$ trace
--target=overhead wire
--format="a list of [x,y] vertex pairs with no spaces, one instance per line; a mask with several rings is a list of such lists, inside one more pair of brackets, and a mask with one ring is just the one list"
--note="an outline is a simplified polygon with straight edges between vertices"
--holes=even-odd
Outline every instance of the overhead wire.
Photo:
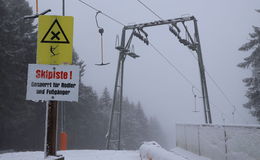
[[[231,122],[232,121],[229,115],[228,117],[223,111],[223,109],[222,111],[219,107],[215,107],[217,106],[211,102],[210,103],[210,104],[213,108],[214,106],[214,110],[215,108],[219,113],[222,119],[222,120],[224,123],[225,125],[225,120],[227,120],[223,118],[223,116],[227,117],[230,121]],[[212,77],[209,76],[209,74],[206,69],[204,65],[204,69],[207,74],[212,81],[214,81]],[[194,53],[190,51],[190,52],[194,58],[194,59],[198,61],[197,57],[193,54]],[[233,106],[232,102],[231,105]],[[233,120],[234,122],[234,117]]]
[[100,10],[99,10],[91,5],[85,2],[86,1],[79,0],[78,1],[92,9],[96,11],[97,12],[98,12],[103,15],[115,22],[123,26],[125,26],[124,23],[123,23],[116,19],[103,12]]
[[[197,90],[200,91],[184,74],[167,58],[164,54],[151,43],[150,42],[151,47],[166,61],[169,65],[177,71],[177,73],[179,73],[183,79],[187,82]],[[92,9],[97,12],[99,12],[99,13],[104,15],[110,19],[123,26],[126,26],[123,23],[108,15],[89,4],[84,1],[80,0],[78,0],[78,1]],[[155,14],[158,18],[163,19],[155,13],[155,12],[150,9],[150,11],[154,14]],[[145,5],[145,4],[138,0],[140,3],[148,9],[149,7]]]
[[162,18],[157,14],[156,13],[155,11],[154,11],[140,0],[136,0],[141,4],[152,13],[157,17],[162,20],[164,19]]
[[[164,54],[151,43],[151,42],[150,40],[150,44],[153,49],[160,55],[161,55],[162,58],[173,68],[183,77],[184,80],[185,78],[186,82],[187,82],[195,89],[201,93],[201,90],[199,89],[194,85],[193,84],[178,68],[167,58]],[[211,106],[213,106],[220,114],[222,116],[224,115],[226,117],[231,121],[230,117],[225,114],[220,108],[216,107],[216,105],[211,102],[210,101]]]
[[[168,63],[183,79],[198,91],[201,92],[186,76],[173,64],[161,51],[150,42],[150,46]],[[80,0],[78,0],[78,1],[92,9],[97,12],[99,12],[103,15],[115,22],[122,26],[125,26],[125,24],[114,18],[98,9],[89,4],[84,1]],[[209,77],[217,87],[229,103],[233,107],[235,107],[227,96],[217,83],[209,74],[205,69],[206,72]],[[141,4],[148,10],[152,13],[158,18],[162,20],[164,19],[158,15],[158,14],[145,4],[142,1],[138,0],[137,1]],[[221,114],[225,115],[222,111],[219,111],[219,108],[217,108],[219,112],[221,112]]]
[[[151,47],[161,56],[164,60],[178,72],[186,81],[187,82],[194,88],[200,92],[201,92],[200,89],[199,89],[194,85],[193,84],[178,68],[159,50],[150,42]],[[158,18],[161,20],[163,20],[163,18],[157,14],[154,10],[149,7],[144,3],[140,0],[137,0],[138,2],[153,14]]]
[[[163,53],[159,50],[150,42],[151,47],[161,56],[164,60],[178,72],[183,78],[187,82],[194,88],[200,92],[201,92],[186,76],[168,59],[164,54],[161,54]],[[136,0],[142,5],[153,14],[158,18],[161,20],[163,20],[163,18],[157,14],[154,10],[149,7],[144,3],[140,0]]]
[[[233,115],[236,110],[236,107],[231,101],[224,91],[223,90],[214,79],[209,73],[206,69],[204,65],[204,68],[206,73],[213,83],[217,88],[226,100],[230,105],[231,106],[233,107],[234,111],[232,113]],[[158,18],[161,20],[163,20],[163,18],[157,14],[154,10],[149,7],[144,3],[140,0],[137,0],[137,1],[153,14]],[[163,55],[159,52],[158,51],[160,50],[158,50],[151,44],[152,47],[160,54],[161,54],[161,55],[167,62],[168,63],[172,66],[171,62]],[[187,79],[190,84],[191,82],[185,77],[183,77],[183,74],[181,74],[183,78],[187,81]],[[195,59],[198,60],[197,57],[196,57],[192,54]],[[176,71],[179,72],[178,68]],[[173,66],[174,68],[176,67],[174,66]]]
[[[218,84],[215,80],[206,69],[204,65],[204,69],[207,75],[211,80],[213,83],[221,93],[226,100],[229,104],[232,108],[233,107],[232,115],[233,117],[236,111],[237,111],[237,113],[240,113],[240,116],[241,114],[239,111],[240,110],[237,110],[236,106],[237,105],[234,105],[226,94],[223,90]],[[194,58],[194,59],[198,61],[197,57],[190,51],[190,52]]]
[[[204,69],[206,73],[211,80],[218,89],[229,104],[234,107],[235,106],[231,101],[228,96],[227,96],[223,90],[218,84],[215,80],[206,69],[204,65]],[[190,51],[195,60],[198,61],[197,57]]]
[[236,106],[234,105],[226,94],[214,79],[205,68],[205,71],[208,76],[218,89],[224,97],[229,104],[234,107]]
[[149,41],[150,46],[166,61],[170,66],[180,74],[183,79],[193,87],[200,92],[202,92],[191,82],[192,81],[188,79],[175,65],[161,52],[158,48],[153,45],[154,44],[150,42],[152,41]]

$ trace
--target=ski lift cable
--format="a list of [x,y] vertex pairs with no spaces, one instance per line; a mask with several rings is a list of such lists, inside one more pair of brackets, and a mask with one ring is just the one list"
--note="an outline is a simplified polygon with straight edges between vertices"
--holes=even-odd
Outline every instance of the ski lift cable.
[[[173,68],[184,78],[187,82],[193,86],[194,86],[190,80],[174,65],[169,59],[162,54],[163,53],[159,51],[155,46],[151,44],[152,48],[158,52]],[[102,14],[110,19],[123,26],[126,26],[123,23],[110,16],[106,14],[100,10],[97,9],[84,1],[80,0],[78,0],[78,1],[92,9],[96,11],[96,12],[100,12],[100,14]],[[142,2],[140,0],[136,0],[148,9],[159,18],[161,19],[163,19],[159,16],[151,9]],[[195,86],[196,90],[201,91],[196,87]]]
[[101,12],[99,13],[105,16],[115,22],[123,26],[125,26],[123,23],[112,17],[105,13],[100,10],[97,9],[84,1],[80,0],[78,0],[78,1],[92,9],[96,11],[97,12]]
[[[235,111],[237,111],[235,106],[228,97],[222,89],[212,77],[206,69],[204,65],[204,67],[205,71],[208,76],[211,80],[221,93],[227,101],[231,106],[232,108],[233,106],[234,110],[232,113],[233,115]],[[141,4],[148,10],[157,17],[162,20],[164,19],[158,15],[155,11],[150,8],[140,0],[136,0]],[[186,24],[183,24],[185,29],[186,29],[186,33],[187,35],[187,29],[185,25]],[[193,54],[192,54],[195,59],[198,60]],[[190,39],[191,39],[190,36],[190,35],[188,35]],[[151,46],[153,47],[152,44]],[[166,58],[165,56],[164,58]],[[189,31],[188,33],[189,34]]]
[[[235,113],[235,112],[240,113],[236,111],[239,111],[237,110],[235,105],[234,105],[226,94],[223,90],[214,79],[206,69],[204,65],[204,67],[205,71],[207,75],[210,79],[220,92],[229,104],[231,108],[232,107],[233,108],[232,115],[236,114]],[[195,60],[198,60],[196,56],[190,51]]]
[[[159,51],[154,45],[150,43],[152,48],[161,55],[162,58],[166,60],[168,64],[169,64],[190,84],[193,86],[191,81],[187,78],[184,75],[169,59],[162,54],[163,53]],[[87,3],[81,0],[78,0],[78,1],[92,9],[96,11],[96,12],[100,11],[101,13],[102,14],[113,21],[119,24],[120,25],[124,26],[126,25],[116,19],[103,12],[99,10]],[[157,17],[162,20],[163,19],[150,8],[141,1],[140,0],[136,0],[152,13]],[[227,97],[225,93],[223,94],[223,90],[221,89],[222,90],[221,92],[224,96],[230,104],[232,104],[228,97]],[[195,89],[199,91],[200,92],[201,92],[196,86]],[[206,70],[205,68],[205,70],[207,74],[208,76],[209,74]],[[215,80],[213,78],[209,78],[213,81]],[[198,59],[194,56],[196,55],[191,54],[193,55],[195,59]],[[232,105],[233,109],[235,105]],[[218,110],[220,112],[223,114],[223,112]],[[216,84],[213,82],[216,86],[217,82]],[[218,89],[221,87],[217,87]],[[213,107],[215,107],[214,104]],[[218,109],[217,106],[216,108]],[[217,86],[219,86],[218,84]]]
[[[230,100],[224,92],[216,82],[210,75],[206,70],[206,68],[205,70],[209,77],[217,87],[226,99],[230,104],[232,106],[234,106],[231,102]],[[145,4],[140,0],[136,0],[141,4],[152,13],[157,17],[162,20],[163,20],[162,17],[161,17],[154,11]],[[187,31],[186,25],[183,23],[185,30]],[[197,58],[192,54],[195,59],[197,60]],[[189,36],[188,34],[189,38],[191,39],[193,38],[190,38],[190,34]],[[187,32],[185,33],[187,34]],[[203,67],[205,68],[205,66]],[[189,31],[188,33],[189,34]]]
[[[167,62],[171,67],[172,65],[172,68],[176,70],[186,81],[188,83],[192,86],[194,86],[194,88],[200,92],[201,92],[200,89],[199,89],[193,85],[193,83],[178,69],[167,57],[163,55],[161,51],[156,48],[152,43],[150,43],[151,47]],[[112,17],[105,13],[100,10],[97,9],[84,1],[80,0],[78,0],[78,1],[92,9],[96,11],[97,12],[99,12],[108,18],[117,23],[120,25],[125,26],[125,24]],[[136,0],[140,3],[151,12],[157,17],[162,20],[162,18],[146,5],[141,1],[140,0]],[[222,111],[221,113],[223,113]]]
[[[199,92],[201,93],[201,91],[194,85],[193,84],[178,68],[165,56],[164,55],[164,54],[151,43],[151,40],[150,43],[151,46],[163,59],[175,70],[184,78],[187,83],[188,83],[195,89]],[[211,102],[210,101],[210,105],[219,112],[219,114],[224,116],[228,119],[231,120],[229,115],[228,117],[220,108],[216,107],[216,105]]]
[[[191,83],[191,86],[194,86],[192,82],[176,67],[169,59],[162,54],[163,53],[159,51],[155,46],[150,43],[153,49],[157,51],[161,56],[163,58],[179,73],[190,85]],[[80,0],[78,0],[78,1],[92,9],[96,11],[96,12],[100,12],[100,14],[102,14],[115,22],[123,26],[126,26],[123,23],[110,16],[106,14],[100,10],[97,9],[84,1]],[[145,6],[146,6],[147,10],[149,7],[147,6],[139,0],[138,1],[138,2]],[[195,86],[196,90],[201,91],[196,87]],[[157,15],[158,18],[162,19],[161,17]],[[154,11],[152,12],[156,15]],[[150,11],[152,11],[151,8]]]
[[163,18],[162,18],[157,14],[156,13],[155,11],[154,11],[140,0],[136,0],[141,4],[148,10],[152,13],[158,18],[161,20],[163,20]]
[[153,42],[152,44],[150,40],[150,46],[164,59],[176,72],[177,70],[177,74],[178,72],[184,80],[192,86],[198,91],[201,92],[200,89],[199,89],[193,84],[191,80],[190,80],[176,67],[163,53],[156,47],[155,46],[154,44],[153,46]]
[[[187,82],[192,86],[198,91],[201,92],[200,89],[199,89],[193,85],[193,84],[178,68],[165,56],[163,55],[165,54],[161,54],[163,53],[159,50],[150,42],[151,47],[167,62],[171,67],[172,65],[172,69],[173,67],[186,81]],[[163,20],[163,18],[157,14],[154,10],[149,7],[144,3],[140,0],[136,0],[142,5],[153,14],[158,18],[161,20]]]

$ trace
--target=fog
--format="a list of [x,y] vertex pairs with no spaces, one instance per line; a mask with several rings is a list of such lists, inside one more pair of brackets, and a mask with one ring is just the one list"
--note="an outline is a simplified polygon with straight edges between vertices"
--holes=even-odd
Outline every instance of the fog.
[[[252,32],[252,25],[260,26],[259,18],[260,14],[254,11],[259,8],[260,4],[259,0],[244,1],[240,0],[219,0],[215,1],[199,0],[195,1],[181,0],[164,0],[162,1],[150,0],[141,1],[151,8],[157,14],[164,19],[171,19],[190,15],[194,15],[198,21],[199,32],[201,43],[203,59],[206,70],[211,75],[212,79],[206,74],[211,111],[213,123],[230,124],[253,124],[258,122],[249,114],[249,110],[243,108],[243,104],[247,102],[247,98],[244,96],[247,88],[243,84],[242,79],[251,75],[250,70],[238,68],[236,64],[240,63],[247,54],[239,51],[238,48],[243,44],[247,42],[249,38],[248,33]],[[192,85],[185,80],[163,57],[150,46],[148,46],[138,39],[134,38],[133,42],[136,54],[140,55],[140,58],[134,59],[127,57],[125,62],[124,87],[123,95],[135,103],[140,102],[148,116],[156,116],[161,123],[169,138],[169,142],[174,146],[175,123],[205,123],[201,93],[194,89],[197,96],[196,101],[196,109],[200,112],[194,112],[195,108],[195,101],[192,89]],[[104,66],[97,66],[96,63],[101,63],[100,52],[100,36],[95,20],[96,11],[85,5],[77,0],[65,0],[65,15],[74,16],[74,48],[82,60],[87,64],[85,73],[83,79],[83,83],[94,88],[100,96],[106,86],[112,95],[113,94],[118,56],[119,54],[115,48],[116,34],[120,37],[123,26],[115,22],[100,13],[98,19],[99,25],[104,28],[104,61],[111,64]],[[192,56],[196,57],[196,53],[191,51],[186,47],[179,43],[176,37],[168,30],[168,26],[161,26],[145,29],[152,44],[175,66],[189,79],[196,88],[200,89],[200,79],[197,60]],[[117,0],[110,1],[94,0],[86,0],[84,1],[106,14],[127,25],[154,21],[159,19],[136,0],[123,1]],[[62,15],[62,0],[58,1],[48,0],[39,0],[39,12],[43,11],[47,9],[52,9],[51,15]],[[35,0],[28,0],[35,11]],[[215,82],[223,90],[224,94],[216,87]]]

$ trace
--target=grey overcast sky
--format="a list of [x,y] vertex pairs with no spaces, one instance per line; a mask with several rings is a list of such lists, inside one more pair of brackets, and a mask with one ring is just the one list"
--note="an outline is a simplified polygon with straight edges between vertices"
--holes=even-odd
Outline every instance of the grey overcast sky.
[[[250,70],[245,70],[237,67],[237,64],[248,54],[238,51],[238,48],[249,40],[248,33],[252,32],[252,25],[260,26],[260,14],[255,11],[255,9],[260,9],[260,0],[255,0],[158,0],[141,0],[164,19],[171,19],[181,17],[187,15],[194,15],[198,21],[204,64],[207,71],[222,89],[230,100],[231,105],[210,79],[207,75],[208,90],[213,119],[213,123],[240,124],[253,124],[258,122],[248,114],[249,110],[244,109],[242,105],[247,102],[247,98],[244,96],[246,91],[242,79],[251,75]],[[148,116],[152,115],[158,117],[164,128],[168,128],[168,135],[174,135],[174,130],[172,129],[176,123],[204,123],[203,108],[201,98],[201,93],[197,92],[198,97],[196,105],[199,112],[194,112],[195,102],[192,92],[192,86],[179,75],[151,46],[147,46],[142,42],[135,38],[132,44],[134,44],[136,53],[142,57],[137,59],[127,58],[125,63],[124,96],[128,97],[130,101],[137,103],[139,100]],[[100,37],[95,22],[95,11],[76,0],[66,0],[66,15],[70,16],[74,16],[74,48],[87,65],[83,81],[87,85],[93,87],[97,92],[100,95],[106,86],[112,95],[113,91],[118,57],[118,52],[115,48],[115,42],[116,36],[121,34],[122,26],[102,15],[98,15],[99,21],[99,25],[104,28],[104,54],[105,62],[110,62],[110,65],[101,67],[94,65],[100,62]],[[194,58],[195,54],[178,42],[178,40],[169,31],[167,26],[148,28],[146,30],[149,35],[149,40],[200,90],[200,81],[197,61]],[[125,24],[131,24],[147,22],[158,20],[158,18],[146,9],[136,0],[112,0],[108,1],[100,0],[82,0]],[[50,15],[62,15],[62,0],[39,0],[39,10],[43,11],[50,8],[52,11]],[[35,13],[35,0],[28,0],[34,11]],[[233,104],[236,110],[233,118],[232,114],[234,109]]]

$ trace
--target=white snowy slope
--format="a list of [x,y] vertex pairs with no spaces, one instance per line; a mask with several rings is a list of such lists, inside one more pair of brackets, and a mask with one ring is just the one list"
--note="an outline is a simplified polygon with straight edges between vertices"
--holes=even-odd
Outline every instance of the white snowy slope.
[[161,147],[159,144],[153,141],[149,142],[144,142],[139,149],[140,155],[142,159],[143,160],[210,160],[210,159],[196,155],[190,152],[183,150],[179,148],[173,149],[172,152],[170,152]]
[[[65,156],[65,160],[141,160],[139,151],[123,151],[103,150],[70,150],[68,151],[59,151],[58,154]],[[13,153],[10,153],[0,154],[0,160],[43,160],[43,156],[44,156],[43,152],[17,152]],[[195,157],[197,156],[187,158],[187,155],[182,156],[181,154],[178,155],[174,153],[162,151],[163,150],[157,150],[159,151],[155,151],[157,155],[163,155],[163,157],[157,157],[157,159],[152,159],[155,160],[165,160],[164,156],[165,156],[169,159],[174,160],[209,160],[207,159],[202,159],[204,158],[199,159]]]
[[174,153],[178,155],[180,155],[188,160],[210,160],[212,159],[201,156],[195,154],[191,152],[189,152],[181,148],[177,147],[171,150],[173,153]]
[[[138,151],[123,151],[103,150],[69,150],[67,151],[59,151],[58,154],[65,156],[65,160],[87,160],[85,159],[94,160],[140,160],[139,153]],[[0,160],[43,160],[44,158],[44,153],[42,152],[17,152],[13,153],[10,153],[0,154]]]

